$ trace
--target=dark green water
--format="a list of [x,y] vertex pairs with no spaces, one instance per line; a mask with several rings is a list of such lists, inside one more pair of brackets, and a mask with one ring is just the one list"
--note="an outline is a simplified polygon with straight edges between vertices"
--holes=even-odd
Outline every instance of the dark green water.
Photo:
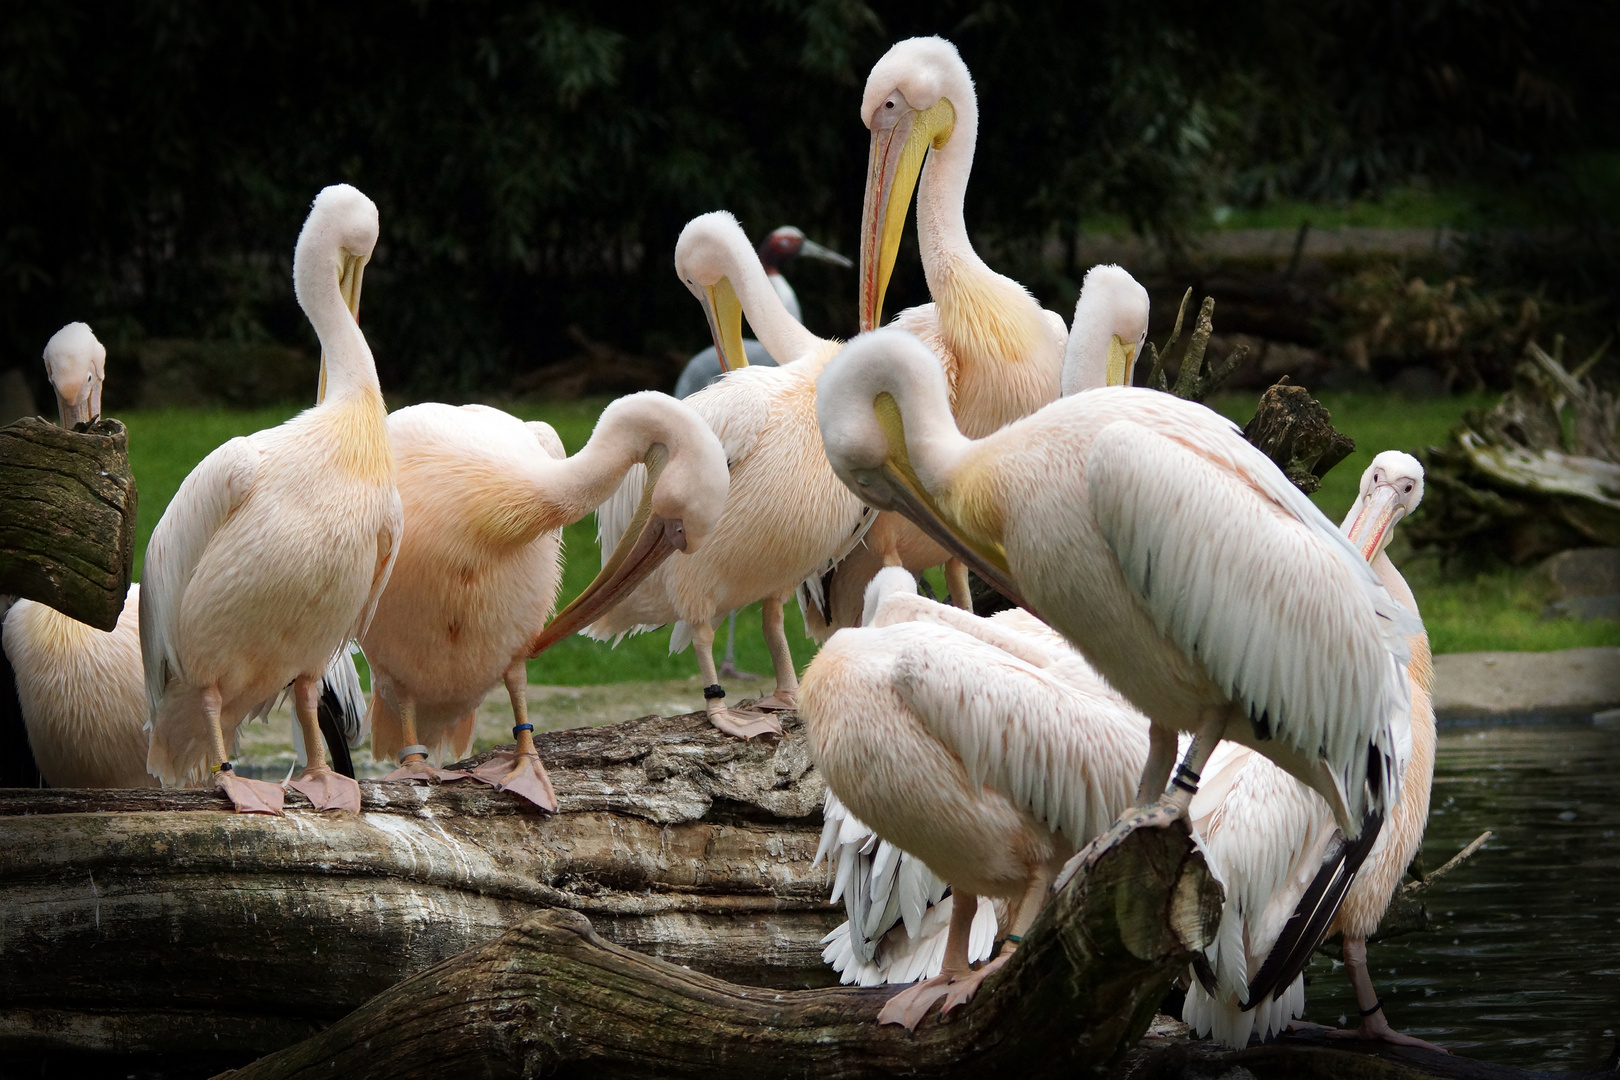
[[[1393,1027],[1467,1056],[1527,1068],[1566,1069],[1597,1065],[1609,1055],[1620,1020],[1620,777],[1620,729],[1583,724],[1545,724],[1441,729],[1431,812],[1423,854],[1425,867],[1435,869],[1487,827],[1496,835],[1484,849],[1429,890],[1427,904],[1433,930],[1369,946],[1369,966]],[[1343,966],[1318,955],[1307,974],[1307,1020],[1336,1025],[1358,1021]]]

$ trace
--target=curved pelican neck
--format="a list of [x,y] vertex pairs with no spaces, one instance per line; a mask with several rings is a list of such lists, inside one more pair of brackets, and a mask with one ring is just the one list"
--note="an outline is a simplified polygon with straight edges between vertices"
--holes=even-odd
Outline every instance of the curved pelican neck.
[[955,114],[952,134],[944,147],[930,151],[922,172],[917,195],[917,212],[919,243],[926,278],[931,292],[937,300],[947,291],[940,275],[959,268],[992,272],[975,251],[967,234],[964,215],[965,196],[976,147],[978,111],[975,92],[970,84],[965,83],[946,92]]
[[300,305],[315,330],[323,351],[324,392],[323,402],[346,398],[358,394],[380,396],[380,386],[373,357],[363,334],[344,301],[339,285],[336,259],[313,253],[307,257],[300,250],[295,271],[295,291]]
[[754,334],[778,364],[787,364],[817,349],[824,341],[810,332],[792,316],[755,254],[749,249],[746,259],[739,254],[729,260],[732,264],[729,273],[745,316]]
[[1387,590],[1395,600],[1409,609],[1413,614],[1421,617],[1415,597],[1408,584],[1390,559],[1385,551],[1381,551],[1372,560],[1371,567]]

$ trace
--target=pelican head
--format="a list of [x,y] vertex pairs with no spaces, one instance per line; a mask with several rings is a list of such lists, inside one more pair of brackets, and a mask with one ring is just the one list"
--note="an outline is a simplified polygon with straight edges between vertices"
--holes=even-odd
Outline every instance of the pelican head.
[[929,149],[943,149],[955,133],[959,117],[976,122],[976,99],[970,74],[953,44],[939,37],[912,38],[894,45],[875,65],[868,78],[861,108],[862,123],[872,132],[861,234],[860,330],[873,330],[881,320],[882,301],[893,269],[910,201]]
[[700,303],[708,321],[722,368],[727,371],[747,365],[741,327],[743,314],[741,303],[731,276],[744,261],[758,258],[735,217],[726,211],[715,211],[692,219],[681,232],[675,249],[675,269],[681,281]]
[[664,394],[646,390],[611,402],[601,415],[583,457],[598,440],[634,447],[648,469],[639,506],[614,551],[606,558],[597,577],[528,644],[529,655],[535,655],[595,621],[674,553],[694,554],[702,548],[720,518],[730,486],[726,454],[717,437],[692,408]]
[[916,579],[902,566],[884,566],[868,583],[864,592],[861,625],[866,628],[873,625],[881,605],[888,596],[898,593],[915,596],[918,591]]
[[93,422],[101,414],[101,400],[105,369],[106,350],[85,322],[73,322],[60,329],[48,342],[43,353],[44,362],[57,399],[61,427],[71,430],[78,424]]
[[768,235],[759,245],[758,255],[767,273],[779,273],[782,265],[793,258],[801,257],[827,262],[846,268],[854,265],[848,258],[807,238],[799,228],[791,226],[781,226]]
[[1377,455],[1362,476],[1358,496],[1341,528],[1369,563],[1388,545],[1396,523],[1417,508],[1423,496],[1424,468],[1414,456],[1400,451],[1388,450]]
[[984,510],[950,496],[943,467],[966,451],[969,442],[956,427],[950,411],[948,387],[938,360],[913,334],[892,328],[861,334],[830,360],[817,381],[817,418],[829,462],[838,478],[863,501],[879,510],[899,512],[957,556],[1016,604],[1027,607],[1012,581],[1000,542],[983,523]]
[[1062,378],[1063,395],[1103,386],[1131,386],[1133,369],[1147,336],[1150,303],[1146,289],[1118,265],[1107,264],[1091,267],[1084,279],[1066,349]]
[[374,250],[380,233],[377,205],[357,189],[344,183],[325,187],[315,198],[296,245],[294,261],[295,296],[324,343],[317,401],[325,399],[327,376],[324,346],[329,334],[338,329],[329,322],[341,304],[351,320],[358,321],[363,270]]

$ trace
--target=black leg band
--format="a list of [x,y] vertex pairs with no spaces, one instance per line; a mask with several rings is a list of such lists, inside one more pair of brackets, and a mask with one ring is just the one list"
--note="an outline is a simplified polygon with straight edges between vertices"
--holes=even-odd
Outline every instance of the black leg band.
[[1179,773],[1171,781],[1172,786],[1182,790],[1190,794],[1196,794],[1198,787],[1196,783],[1190,783],[1184,780]]
[[1195,794],[1198,789],[1198,784],[1201,778],[1200,774],[1183,763],[1179,765],[1172,781],[1172,785],[1191,794]]
[[712,700],[723,699],[726,695],[724,688],[718,683],[704,687],[703,694],[705,700]]
[[526,731],[530,732],[534,731],[534,726],[530,723],[524,723],[513,726],[512,732],[514,737],[518,736],[522,732]]
[[1374,1006],[1366,1009],[1360,1010],[1360,1014],[1363,1018],[1368,1017],[1382,1010],[1384,1005],[1380,999],[1375,1002]]
[[214,773],[232,771],[232,765],[229,761],[223,763],[211,771],[216,772]]

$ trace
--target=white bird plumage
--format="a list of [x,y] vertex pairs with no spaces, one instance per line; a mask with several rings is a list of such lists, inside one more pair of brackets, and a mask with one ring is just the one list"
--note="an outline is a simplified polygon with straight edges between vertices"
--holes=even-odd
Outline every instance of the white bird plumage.
[[[278,427],[229,441],[210,454],[184,481],[154,532],[146,557],[140,625],[152,738],[147,768],[167,785],[199,781],[226,762],[237,725],[290,682],[306,745],[319,747],[315,700],[321,675],[346,640],[362,636],[398,550],[402,514],[387,437],[386,414],[371,353],[356,322],[362,268],[378,238],[375,204],[352,187],[339,185],[322,190],[299,237],[294,263],[295,294],[323,344],[320,403]],[[358,788],[324,770],[324,754],[312,753],[312,766],[293,782],[319,803],[358,808]],[[219,781],[242,807],[257,797],[267,801],[260,809],[279,810],[280,795],[223,771]]]

